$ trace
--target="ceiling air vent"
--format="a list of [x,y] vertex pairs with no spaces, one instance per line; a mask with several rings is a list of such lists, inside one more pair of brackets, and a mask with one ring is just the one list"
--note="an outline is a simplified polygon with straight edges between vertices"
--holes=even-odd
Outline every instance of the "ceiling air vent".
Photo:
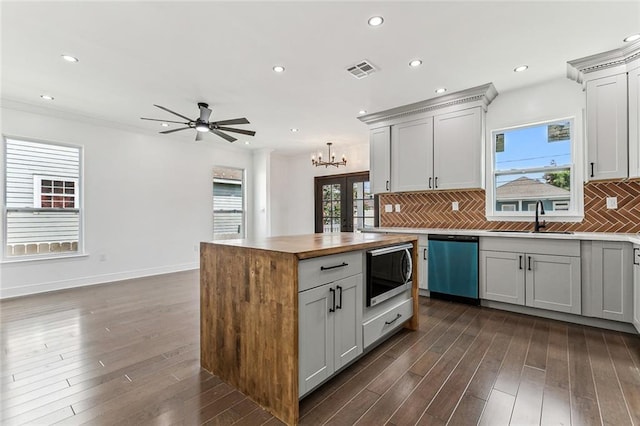
[[363,60],[358,63],[354,65],[347,68],[347,71],[353,76],[358,79],[364,78],[376,71],[375,66],[366,60]]

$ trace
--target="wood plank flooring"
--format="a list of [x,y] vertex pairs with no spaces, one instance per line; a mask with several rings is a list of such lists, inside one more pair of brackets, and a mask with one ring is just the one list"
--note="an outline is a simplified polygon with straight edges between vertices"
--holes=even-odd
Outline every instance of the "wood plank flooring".
[[[485,425],[590,424],[640,425],[640,337],[527,316],[421,298],[419,332],[400,331],[300,402],[301,425]],[[4,425],[78,424],[107,425],[179,424],[184,425],[276,425],[283,424],[238,391],[199,368],[199,272],[193,271],[0,301],[2,341],[0,376],[0,422]]]

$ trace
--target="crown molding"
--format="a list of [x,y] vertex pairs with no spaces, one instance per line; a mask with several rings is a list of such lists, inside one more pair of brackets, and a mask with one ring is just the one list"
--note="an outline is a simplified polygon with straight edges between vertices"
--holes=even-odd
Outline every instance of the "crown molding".
[[629,64],[634,61],[640,59],[640,40],[620,48],[577,59],[567,62],[567,78],[575,81],[579,83],[589,79],[588,75],[600,71],[609,69],[620,68],[619,72],[626,72]]
[[488,106],[497,95],[497,91],[492,83],[488,83],[483,85],[414,103],[386,110],[357,117],[362,122],[369,125],[384,121],[446,108],[464,104],[475,103],[480,106],[486,111]]

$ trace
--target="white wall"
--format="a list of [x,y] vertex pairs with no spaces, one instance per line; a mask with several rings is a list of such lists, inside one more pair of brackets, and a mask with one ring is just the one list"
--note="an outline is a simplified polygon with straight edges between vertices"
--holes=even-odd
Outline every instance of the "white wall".
[[[305,234],[314,233],[314,176],[321,176],[356,172],[369,170],[369,144],[366,140],[368,133],[365,129],[364,135],[365,143],[349,146],[342,148],[336,142],[336,155],[339,159],[343,153],[347,158],[347,165],[336,168],[315,167],[311,163],[311,153],[289,156],[273,154],[271,158],[271,189],[270,193],[271,213],[271,236]],[[326,151],[322,151],[325,156]]]
[[[161,135],[149,135],[86,122],[2,107],[2,133],[9,136],[80,145],[84,150],[84,239],[86,256],[60,259],[0,263],[0,298],[195,268],[199,266],[198,242],[212,240],[212,170],[215,165],[247,169],[247,182],[251,182],[253,154],[240,148],[224,147],[212,140],[196,143]],[[253,192],[248,192],[248,224],[251,220]]]
[[253,180],[249,181],[252,185],[253,189],[253,219],[252,232],[247,235],[257,238],[262,238],[271,235],[270,224],[271,211],[270,204],[270,196],[269,196],[271,184],[269,177],[271,173],[271,150],[265,149],[261,150],[256,150],[253,154]]

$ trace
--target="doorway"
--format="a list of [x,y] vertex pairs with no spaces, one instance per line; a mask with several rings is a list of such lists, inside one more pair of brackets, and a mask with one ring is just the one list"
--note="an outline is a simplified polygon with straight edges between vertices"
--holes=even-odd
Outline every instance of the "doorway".
[[346,232],[354,232],[360,229],[377,226],[377,199],[370,191],[369,172],[358,172],[346,174],[316,177],[314,182],[315,192],[314,196],[315,202],[315,233]]

